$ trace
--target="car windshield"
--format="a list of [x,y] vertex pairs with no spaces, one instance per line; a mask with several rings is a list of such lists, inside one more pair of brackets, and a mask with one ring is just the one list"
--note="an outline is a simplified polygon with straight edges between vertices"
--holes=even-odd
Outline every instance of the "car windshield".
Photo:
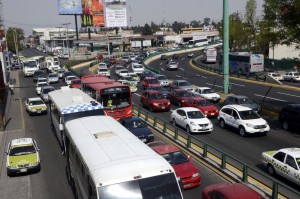
[[130,129],[144,128],[148,126],[141,120],[134,120],[136,121],[132,121],[128,123],[126,123],[126,127],[128,127]]
[[47,94],[52,91],[54,91],[54,88],[47,88],[43,90],[43,94]]
[[207,100],[199,100],[198,103],[199,106],[209,106],[212,104]]
[[175,62],[171,61],[170,64],[173,65],[178,64]]
[[156,94],[151,94],[150,97],[152,99],[164,99],[165,97],[160,93],[154,93]]
[[143,66],[141,65],[134,65],[134,68],[143,68]]
[[109,70],[104,68],[103,69],[99,69],[99,72],[107,72]]
[[133,78],[130,76],[126,76],[128,77],[124,77],[124,79],[129,81],[133,81]]
[[188,118],[193,119],[200,119],[205,117],[202,112],[198,111],[189,111],[188,113],[187,111]]
[[239,114],[242,120],[246,120],[257,119],[261,118],[259,114],[252,110],[248,110],[246,111],[239,111]]
[[238,99],[239,104],[248,104],[253,102],[248,98],[244,97],[246,98],[242,98]]
[[202,93],[205,94],[215,93],[216,92],[212,89],[203,89]]
[[157,76],[157,79],[160,80],[166,80],[167,79],[166,76]]
[[46,82],[39,82],[37,85],[37,87],[40,87],[48,85]]
[[156,79],[150,79],[148,80],[150,84],[159,84],[159,81]]
[[73,79],[72,84],[81,84],[81,80],[79,79],[78,80],[74,80]]
[[66,79],[69,81],[70,81],[74,79],[77,79],[77,77],[73,76],[71,76]]
[[280,74],[278,73],[272,73],[271,76],[276,77],[280,77]]
[[45,103],[41,100],[38,100],[34,101],[30,101],[29,104],[31,106],[39,105],[43,105]]
[[177,85],[182,86],[190,86],[192,85],[188,82],[179,82],[179,84]]
[[28,154],[36,153],[36,151],[33,145],[32,144],[30,145],[14,146],[13,145],[10,151],[9,154],[11,156],[25,155]]
[[34,75],[39,75],[44,74],[44,71],[35,71]]
[[149,87],[149,89],[153,90],[162,91],[167,91],[167,89],[161,86],[157,86],[153,87]]
[[41,82],[47,82],[47,79],[45,78],[41,79],[38,79],[39,84]]
[[185,91],[181,92],[178,92],[178,95],[181,97],[191,97],[194,95],[192,93]]
[[174,152],[161,155],[172,165],[176,165],[188,162],[189,161],[186,155],[180,151],[178,151]]
[[48,78],[49,77],[51,78],[54,77],[58,77],[57,74],[49,74]]

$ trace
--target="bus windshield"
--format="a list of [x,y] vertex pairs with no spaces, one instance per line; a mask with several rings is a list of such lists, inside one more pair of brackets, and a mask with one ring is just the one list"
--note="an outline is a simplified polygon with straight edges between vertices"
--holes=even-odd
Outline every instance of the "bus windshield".
[[98,189],[99,194],[99,198],[110,199],[155,199],[182,199],[174,174],[170,173],[171,174],[167,174],[131,181],[100,187]]
[[117,88],[113,88],[103,89],[101,92],[101,96],[100,100],[97,100],[101,103],[102,103],[104,109],[113,109],[129,107],[131,104],[131,100],[130,89],[127,87],[115,87]]

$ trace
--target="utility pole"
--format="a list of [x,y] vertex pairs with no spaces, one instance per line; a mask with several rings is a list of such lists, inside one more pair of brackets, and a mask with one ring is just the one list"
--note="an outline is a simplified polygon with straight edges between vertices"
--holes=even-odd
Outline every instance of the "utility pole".
[[17,60],[18,65],[19,63],[19,58],[18,43],[18,39],[17,41],[18,38],[15,26],[13,29],[13,34],[14,42],[16,53],[18,59]]
[[228,5],[228,0],[223,0],[223,63],[223,74],[224,82],[223,89],[224,87],[224,92],[226,95],[229,91],[230,84],[229,83],[229,24]]
[[68,28],[68,24],[69,25],[72,23],[63,23],[65,24],[61,24],[67,28],[65,28],[66,32],[66,35],[67,45],[68,57],[70,57],[69,44]]

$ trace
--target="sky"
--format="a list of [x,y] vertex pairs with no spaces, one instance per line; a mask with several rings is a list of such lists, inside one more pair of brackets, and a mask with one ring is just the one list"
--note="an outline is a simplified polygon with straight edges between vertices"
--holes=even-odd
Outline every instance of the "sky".
[[[131,23],[128,19],[128,26],[145,25],[145,22],[149,24],[153,21],[154,23],[159,24],[165,20],[166,22],[171,24],[175,21],[188,23],[193,20],[197,20],[203,21],[204,18],[207,17],[216,22],[220,21],[222,17],[222,12],[223,0],[127,0],[127,18],[132,18]],[[0,0],[2,3],[2,9],[5,28],[11,27],[15,27],[23,29],[26,36],[32,34],[32,28],[50,28],[59,27],[66,23],[72,23],[69,27],[75,29],[75,18],[72,14],[71,16],[58,14],[58,0]],[[229,13],[238,12],[244,15],[245,8],[247,0],[228,0],[229,4]],[[262,5],[264,0],[256,0],[257,4],[257,16],[262,16]],[[80,17],[77,18],[78,24],[78,28],[80,28]]]

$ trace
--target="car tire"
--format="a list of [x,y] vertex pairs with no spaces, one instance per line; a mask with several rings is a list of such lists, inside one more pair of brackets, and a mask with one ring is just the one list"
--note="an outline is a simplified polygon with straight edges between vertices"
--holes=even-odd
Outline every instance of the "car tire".
[[221,128],[225,128],[226,127],[226,123],[225,123],[224,119],[220,119],[219,122]]
[[246,129],[242,126],[240,127],[239,128],[239,133],[242,137],[246,137],[247,133],[245,130]]
[[173,125],[176,126],[177,126],[177,124],[175,118],[173,118],[172,122],[173,120]]
[[285,130],[289,130],[289,123],[286,121],[285,120],[282,124],[283,129]]
[[276,172],[274,168],[270,163],[267,167],[267,170],[270,175],[274,176],[276,173]]

